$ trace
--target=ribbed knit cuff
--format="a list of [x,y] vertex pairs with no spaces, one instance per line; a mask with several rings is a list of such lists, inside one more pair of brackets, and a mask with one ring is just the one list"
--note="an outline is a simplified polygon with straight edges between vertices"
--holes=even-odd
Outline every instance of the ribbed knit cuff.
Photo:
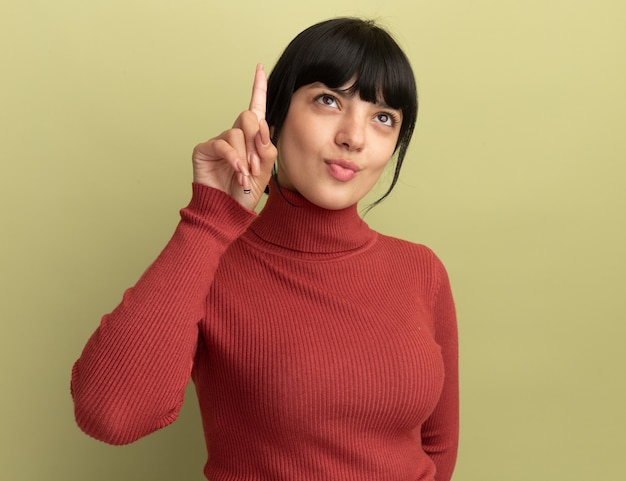
[[181,217],[185,220],[195,225],[205,225],[209,223],[214,226],[217,225],[222,226],[232,236],[237,237],[244,232],[257,215],[254,211],[249,210],[223,191],[197,183],[192,183],[192,198],[187,207],[181,210]]

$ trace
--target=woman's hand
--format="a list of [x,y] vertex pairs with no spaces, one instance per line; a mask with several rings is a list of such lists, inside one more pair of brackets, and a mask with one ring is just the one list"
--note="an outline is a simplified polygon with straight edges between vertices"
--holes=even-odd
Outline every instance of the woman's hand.
[[245,207],[251,210],[256,206],[269,181],[273,164],[277,155],[276,147],[271,143],[269,127],[265,119],[267,82],[263,66],[259,64],[256,70],[249,109],[239,115],[232,128],[218,136],[196,146],[192,155],[194,181],[226,192]]

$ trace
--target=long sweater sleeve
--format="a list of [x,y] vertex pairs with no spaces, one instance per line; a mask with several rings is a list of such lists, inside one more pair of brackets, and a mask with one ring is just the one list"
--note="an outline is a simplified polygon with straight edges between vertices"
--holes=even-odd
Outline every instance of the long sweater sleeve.
[[104,316],[99,326],[88,341],[80,357],[73,366],[71,384],[76,420],[81,429],[91,436],[111,444],[128,444],[175,421],[183,401],[185,388],[189,381],[198,339],[198,323],[204,315],[205,300],[221,255],[233,241],[243,233],[255,217],[254,213],[245,209],[224,193],[194,183],[191,203],[181,211],[181,219],[171,239],[155,261],[145,272],[134,286],[126,291],[121,302],[111,313]]
[[433,311],[435,330],[435,339],[440,347],[444,364],[444,382],[442,392],[437,406],[422,427],[422,440],[424,450],[433,460],[437,468],[435,481],[449,481],[453,473],[457,455],[459,427],[459,401],[458,344],[458,337],[455,307],[447,274],[442,264],[438,262],[439,283],[436,295]]

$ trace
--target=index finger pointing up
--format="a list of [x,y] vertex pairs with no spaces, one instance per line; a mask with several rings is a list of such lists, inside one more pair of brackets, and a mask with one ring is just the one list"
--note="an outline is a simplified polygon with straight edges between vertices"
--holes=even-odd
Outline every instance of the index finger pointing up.
[[267,86],[267,78],[262,64],[258,64],[256,69],[249,110],[253,111],[258,117],[259,121],[265,118],[266,108]]

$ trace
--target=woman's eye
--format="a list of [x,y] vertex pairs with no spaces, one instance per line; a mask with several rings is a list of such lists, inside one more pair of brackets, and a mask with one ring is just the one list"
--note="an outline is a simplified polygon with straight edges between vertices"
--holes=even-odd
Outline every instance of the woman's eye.
[[335,107],[337,106],[337,102],[336,98],[330,95],[326,94],[321,94],[323,95],[318,96],[316,100],[320,103],[327,106],[331,107]]
[[390,114],[384,113],[380,113],[376,115],[376,120],[381,123],[385,125],[392,126],[395,124],[395,120]]

